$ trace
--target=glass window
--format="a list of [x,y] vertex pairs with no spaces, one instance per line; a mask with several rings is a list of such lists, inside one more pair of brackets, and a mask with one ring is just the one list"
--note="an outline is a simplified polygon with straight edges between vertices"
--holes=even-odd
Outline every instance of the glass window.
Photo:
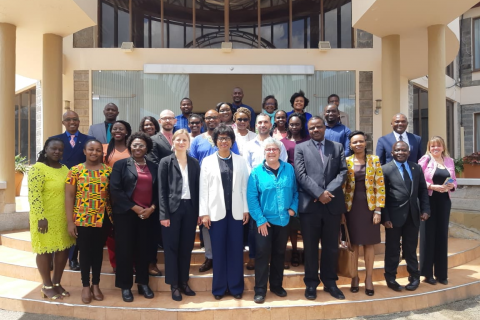
[[144,20],[144,48],[149,48],[151,47],[150,40],[149,23],[150,20],[149,19],[145,17]]
[[337,8],[332,8],[331,10],[327,11],[324,13],[325,19],[325,41],[330,41],[330,44],[332,48],[338,48],[337,24]]
[[[422,137],[429,137],[428,132],[428,92],[424,90],[414,86],[413,116],[413,123],[414,133]],[[426,150],[426,146],[428,142],[428,138],[424,138],[426,139],[422,139],[422,150]]]
[[452,101],[446,100],[446,111],[447,131],[447,135],[446,140],[447,148],[452,157],[454,157],[455,151],[454,127],[454,104]]
[[15,155],[19,154],[19,133],[20,121],[19,123],[20,117],[20,96],[18,95],[16,95],[15,100]]
[[36,162],[36,89],[31,89],[30,92],[30,103],[29,126],[30,137],[29,146],[29,155],[30,153],[29,159],[29,163],[33,164],[34,163]]
[[[151,47],[154,48],[161,48],[161,21],[151,19]],[[164,34],[166,34],[166,24],[164,24]],[[165,36],[164,40],[166,44],[166,37]]]
[[480,113],[475,113],[474,116],[474,130],[475,148],[474,152],[480,152]]
[[183,24],[181,25],[175,22],[170,22],[168,23],[169,29],[169,41],[168,48],[184,48],[185,45],[184,28]]
[[118,42],[118,47],[121,47],[123,41],[124,42],[129,42],[130,40],[129,27],[130,29],[129,13],[121,10],[118,10],[118,38],[117,36]]
[[114,25],[115,14],[113,6],[106,3],[102,3],[102,24],[101,28],[102,36],[102,48],[110,48],[114,47],[115,23]]
[[351,2],[349,2],[341,6],[341,48],[351,48],[352,46],[352,25],[351,27],[352,11]]
[[28,155],[29,149],[29,95],[29,91],[21,93],[21,108],[20,117],[21,115],[20,124],[20,154],[28,159],[29,153]]
[[472,39],[473,47],[473,61],[474,65],[473,69],[476,70],[480,70],[480,17],[473,20],[473,30],[472,35],[473,35]]

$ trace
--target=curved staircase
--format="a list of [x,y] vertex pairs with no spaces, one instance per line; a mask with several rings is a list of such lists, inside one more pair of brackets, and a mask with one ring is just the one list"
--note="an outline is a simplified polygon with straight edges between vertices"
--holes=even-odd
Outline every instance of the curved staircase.
[[[136,299],[131,303],[122,302],[120,290],[114,287],[114,275],[108,261],[108,256],[105,248],[100,286],[105,296],[105,301],[93,301],[88,305],[82,304],[80,296],[81,288],[80,273],[66,268],[62,282],[72,296],[56,302],[40,298],[41,279],[35,264],[35,256],[31,251],[29,231],[16,231],[0,234],[0,309],[66,316],[88,319],[157,319],[161,320],[178,319],[239,319],[276,319],[331,319],[382,314],[421,309],[463,299],[480,294],[480,241],[454,238],[449,238],[449,284],[445,286],[440,284],[433,286],[422,282],[419,288],[414,292],[405,291],[398,293],[387,288],[383,276],[383,264],[384,242],[375,246],[374,282],[375,294],[372,298],[365,295],[362,281],[365,277],[363,260],[359,260],[361,286],[359,293],[350,293],[350,279],[340,278],[337,284],[346,296],[346,300],[335,300],[328,294],[323,292],[322,283],[318,288],[318,297],[313,302],[304,298],[303,265],[285,270],[284,287],[288,293],[288,297],[280,298],[268,292],[264,304],[260,305],[253,303],[254,272],[245,269],[245,291],[242,300],[236,300],[230,296],[225,296],[222,300],[216,301],[211,293],[212,272],[200,273],[198,269],[204,260],[204,253],[197,242],[192,254],[190,287],[198,293],[195,297],[184,297],[182,302],[176,302],[171,299],[169,285],[165,284],[164,277],[150,277],[150,286],[156,294],[154,299],[148,300],[137,294],[135,284],[132,290]],[[398,270],[397,281],[403,285],[409,282],[405,264],[403,260]],[[159,268],[164,271],[163,252],[159,249],[158,256]],[[248,251],[243,256],[248,260]],[[299,249],[303,245],[299,239]]]

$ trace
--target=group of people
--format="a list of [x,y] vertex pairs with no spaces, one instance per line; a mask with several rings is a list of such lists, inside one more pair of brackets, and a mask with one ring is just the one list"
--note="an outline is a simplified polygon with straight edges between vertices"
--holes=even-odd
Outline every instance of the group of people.
[[[202,116],[194,113],[192,100],[186,97],[180,101],[181,116],[169,110],[161,111],[159,121],[150,116],[142,118],[138,131],[133,133],[129,123],[117,119],[119,112],[116,104],[110,103],[104,107],[105,122],[91,126],[87,136],[78,131],[80,118],[73,110],[63,114],[64,133],[47,139],[36,163],[29,172],[32,246],[43,282],[42,296],[56,300],[70,295],[61,285],[62,273],[69,257],[71,269],[80,271],[83,287],[81,298],[84,303],[104,298],[99,286],[104,244],[108,247],[109,259],[115,273],[115,286],[120,288],[123,301],[134,301],[132,290],[134,273],[139,294],[150,300],[155,295],[149,286],[149,276],[163,275],[157,266],[157,247],[163,247],[165,258],[165,282],[171,286],[171,298],[176,301],[195,294],[188,284],[191,257],[197,226],[201,229],[202,245],[205,249],[205,260],[199,271],[204,272],[213,268],[212,293],[217,300],[228,294],[241,300],[244,289],[244,247],[249,246],[249,259],[245,268],[255,271],[255,303],[264,303],[268,287],[279,298],[288,295],[282,285],[284,270],[301,262],[297,241],[300,230],[303,239],[306,299],[316,299],[318,285],[323,282],[325,291],[335,298],[344,299],[344,295],[337,285],[337,263],[342,221],[346,224],[357,260],[360,246],[364,245],[365,273],[365,295],[374,296],[373,279],[374,245],[380,243],[380,223],[385,225],[385,277],[388,287],[396,291],[404,289],[395,281],[401,250],[410,276],[406,290],[418,289],[421,274],[429,284],[447,284],[447,254],[450,205],[449,194],[457,188],[453,162],[441,137],[432,137],[423,156],[420,137],[406,131],[408,122],[404,114],[396,114],[391,121],[393,132],[378,139],[376,156],[368,152],[366,133],[351,130],[342,123],[338,95],[330,95],[322,117],[312,115],[305,111],[309,101],[302,90],[293,94],[290,101],[293,112],[278,111],[278,102],[272,94],[264,98],[261,113],[256,115],[252,108],[242,103],[242,88],[235,88],[232,95],[233,103],[222,102]],[[359,273],[352,278],[350,292],[359,292]],[[290,264],[284,258],[289,237],[292,245]],[[416,251],[420,228],[421,234],[419,269]],[[319,242],[321,242],[321,261],[319,266]]]

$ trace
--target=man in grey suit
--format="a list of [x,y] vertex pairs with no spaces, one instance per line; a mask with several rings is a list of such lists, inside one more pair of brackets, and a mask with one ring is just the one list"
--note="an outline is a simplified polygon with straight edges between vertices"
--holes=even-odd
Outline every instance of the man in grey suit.
[[101,123],[91,125],[89,130],[88,135],[94,137],[103,144],[108,144],[111,138],[111,132],[110,134],[111,129],[117,118],[119,113],[118,108],[114,103],[108,103],[104,108],[103,113],[105,117],[105,121]]
[[311,300],[316,299],[316,289],[320,282],[318,275],[319,264],[318,245],[320,239],[322,247],[320,271],[320,277],[324,284],[324,291],[329,292],[335,299],[345,299],[344,295],[336,285],[337,278],[336,268],[338,256],[338,246],[341,216],[346,210],[342,185],[346,178],[347,168],[342,144],[324,139],[326,127],[324,120],[318,116],[313,116],[308,123],[308,128],[311,140],[295,146],[294,166],[299,188],[299,213],[304,244],[305,260],[305,274],[304,281],[306,286],[305,297]]
[[165,110],[160,113],[160,132],[151,137],[153,144],[153,148],[151,152],[147,155],[147,159],[157,164],[160,164],[161,159],[172,154],[172,149],[171,151],[172,143],[173,129],[176,122],[176,119],[173,112],[170,110]]

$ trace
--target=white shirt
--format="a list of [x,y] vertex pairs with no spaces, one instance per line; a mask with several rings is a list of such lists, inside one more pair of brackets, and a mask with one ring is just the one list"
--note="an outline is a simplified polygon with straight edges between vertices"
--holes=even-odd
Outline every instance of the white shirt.
[[[409,146],[409,150],[411,146],[408,139],[407,131],[406,131],[402,134],[402,138],[405,143]],[[401,141],[399,137],[400,137],[400,134],[396,133],[398,132],[393,131],[393,133],[396,139],[396,141]]]
[[181,198],[182,200],[186,200],[191,199],[190,191],[189,189],[188,170],[188,166],[187,164],[183,170],[182,167],[179,163],[179,165],[182,176],[182,193]]
[[[252,170],[252,169],[261,164],[262,164],[265,159],[264,149],[262,145],[264,141],[259,141],[259,135],[256,138],[248,142],[244,147],[243,153],[243,157],[246,162],[249,174]],[[285,162],[287,162],[288,155],[284,146],[282,142],[281,144],[280,156],[279,159]]]
[[235,129],[234,131],[235,133],[236,141],[239,151],[239,153],[242,157],[243,155],[243,150],[245,146],[247,143],[248,142],[254,139],[257,135],[257,134],[251,131],[248,131],[247,135],[243,136]]

